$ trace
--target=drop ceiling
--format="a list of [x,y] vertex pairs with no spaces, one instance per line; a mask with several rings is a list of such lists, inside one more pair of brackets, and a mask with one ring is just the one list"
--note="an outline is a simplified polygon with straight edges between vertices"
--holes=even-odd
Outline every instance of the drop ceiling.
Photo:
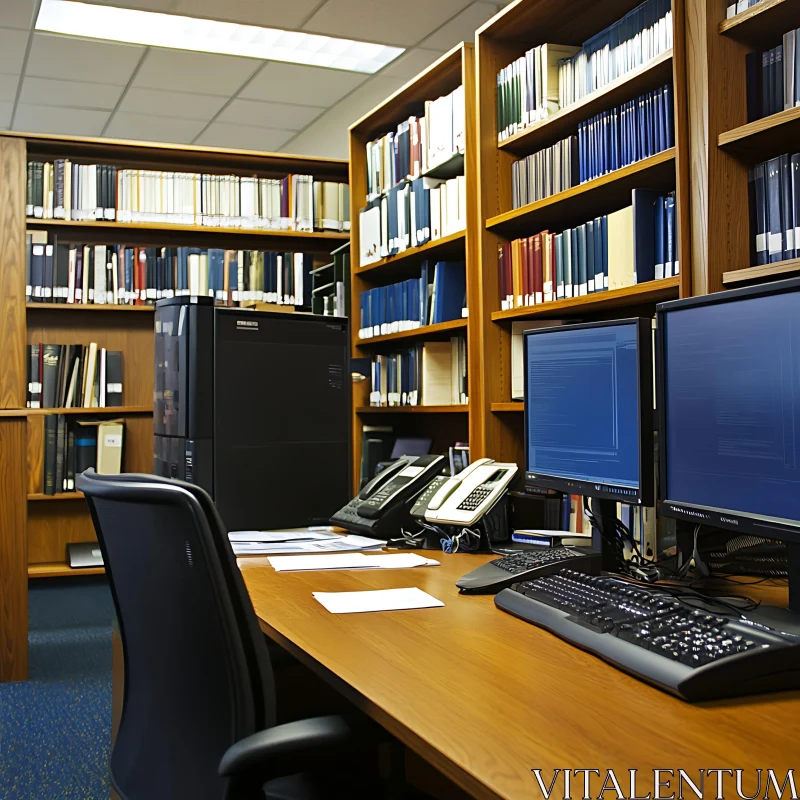
[[347,126],[457,43],[474,39],[474,30],[498,11],[507,0],[289,0],[94,0],[95,4],[112,5],[311,32],[407,47],[403,55],[374,75],[243,58],[102,42],[33,32],[39,0],[0,0],[0,129],[19,131],[139,139],[347,158]]

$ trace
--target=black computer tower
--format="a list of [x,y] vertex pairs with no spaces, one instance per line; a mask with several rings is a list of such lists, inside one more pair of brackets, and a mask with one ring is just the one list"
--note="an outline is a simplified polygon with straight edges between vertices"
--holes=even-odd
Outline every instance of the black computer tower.
[[155,368],[154,470],[158,475],[174,477],[199,485],[210,493],[228,530],[260,530],[323,524],[351,498],[350,475],[351,431],[349,345],[347,320],[300,313],[261,313],[243,309],[215,307],[211,298],[179,297],[158,301],[155,314],[156,361]]

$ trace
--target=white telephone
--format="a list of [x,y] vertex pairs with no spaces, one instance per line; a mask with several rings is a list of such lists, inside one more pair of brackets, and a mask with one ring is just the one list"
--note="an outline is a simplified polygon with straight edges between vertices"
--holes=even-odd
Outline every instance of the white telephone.
[[512,463],[499,463],[485,457],[474,462],[456,475],[439,483],[438,487],[428,502],[423,514],[426,520],[443,524],[470,526],[477,522],[486,512],[490,510],[505,491],[518,470],[517,465]]

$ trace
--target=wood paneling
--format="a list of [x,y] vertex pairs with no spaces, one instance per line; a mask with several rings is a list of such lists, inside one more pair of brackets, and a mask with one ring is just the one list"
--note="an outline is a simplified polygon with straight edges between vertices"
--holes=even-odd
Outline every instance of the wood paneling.
[[719,33],[747,44],[755,48],[767,49],[777,45],[782,33],[796,27],[800,18],[800,0],[762,0],[756,4],[729,19],[722,20],[718,27]]
[[125,425],[125,437],[123,459],[123,468],[125,472],[149,474],[153,472],[153,416],[124,417]]
[[27,494],[42,494],[44,490],[43,464],[44,458],[44,415],[36,415],[27,417]]
[[26,474],[26,421],[24,417],[16,418],[0,418],[0,682],[26,680],[28,668],[28,600],[27,589],[26,500],[27,481]]
[[762,162],[788,152],[794,152],[800,139],[800,107],[794,107],[721,133],[717,136],[719,147],[748,163]]
[[[493,557],[437,553],[441,566],[414,570],[383,570],[277,573],[262,559],[240,559],[244,579],[264,632],[296,656],[420,756],[478,800],[529,800],[540,795],[530,769],[540,766],[550,778],[552,768],[594,767],[628,777],[628,769],[639,769],[638,797],[653,792],[653,768],[680,767],[692,774],[722,762],[741,769],[755,781],[755,768],[771,767],[782,776],[796,764],[797,738],[800,733],[800,691],[691,704],[663,693],[545,631],[496,609],[493,596],[460,596],[455,585],[457,578]],[[356,591],[407,587],[416,586],[444,602],[445,607],[388,613],[339,615],[331,614],[311,596],[314,591]],[[767,591],[748,584],[746,594],[785,603],[786,589]],[[593,782],[591,796],[597,797],[600,783]],[[564,796],[559,783],[553,796]]]
[[67,564],[67,544],[73,542],[91,542],[96,540],[93,524],[85,500],[77,501],[68,499],[49,502],[28,502],[28,563],[33,564],[46,562]]
[[28,578],[43,578],[66,577],[93,575],[101,575],[105,574],[105,567],[92,567],[72,568],[63,562],[54,562],[52,563],[37,563],[28,565]]
[[26,386],[26,367],[24,359],[25,325],[25,232],[26,154],[25,141],[0,135],[0,351],[3,355],[2,366],[0,370],[0,408],[19,408],[25,406]]

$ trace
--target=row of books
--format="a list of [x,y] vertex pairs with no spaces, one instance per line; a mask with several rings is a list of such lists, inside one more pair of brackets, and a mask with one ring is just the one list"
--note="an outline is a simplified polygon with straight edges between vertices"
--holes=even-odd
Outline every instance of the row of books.
[[417,178],[446,162],[458,153],[464,153],[465,110],[463,86],[459,86],[452,92],[435,100],[425,102],[423,117],[412,116],[400,123],[394,131],[366,144],[367,184],[367,200],[375,199],[406,178]]
[[749,53],[746,57],[747,89],[747,105],[748,121],[753,121],[800,105],[800,53],[796,45],[800,37],[800,29],[793,29],[783,35],[782,43],[766,51]]
[[123,405],[123,363],[122,352],[98,347],[96,342],[87,345],[75,344],[31,344],[26,347],[27,381],[26,408],[103,408]]
[[726,11],[726,18],[729,19],[739,13],[741,13],[751,7],[765,0],[736,0],[735,2],[727,4]]
[[563,109],[649,62],[672,48],[673,38],[671,0],[646,0],[619,20],[584,43],[582,47],[547,43],[532,48],[497,74],[498,137],[501,141]]
[[447,341],[425,342],[389,355],[375,355],[371,367],[371,380],[370,405],[378,407],[447,405],[462,405],[468,403],[467,345],[465,336],[456,336]]
[[512,207],[516,208],[543,199],[661,152],[674,146],[674,116],[672,86],[668,85],[593,117],[579,124],[578,135],[569,137],[517,161],[512,164]]
[[333,261],[311,271],[312,284],[311,297],[311,313],[341,317],[350,317],[350,242],[334,250],[331,254]]
[[38,219],[60,219],[76,221],[115,221],[125,223],[169,223],[186,225],[250,229],[319,230],[349,231],[349,186],[345,183],[317,181],[310,175],[289,175],[280,179],[251,176],[223,175],[119,168],[113,165],[72,163],[69,159],[57,159],[52,162],[30,161],[27,169],[26,216]]
[[543,231],[532,236],[501,245],[498,254],[500,305],[503,310],[549,302],[564,298],[576,297],[610,289],[617,289],[679,274],[677,249],[675,195],[636,188],[632,193],[632,205],[558,233]]
[[366,266],[385,257],[397,254],[413,247],[465,230],[466,226],[466,183],[463,175],[447,180],[423,177],[401,182],[384,194],[368,203],[367,207],[360,211],[360,266]]
[[124,437],[124,422],[120,420],[74,420],[65,415],[49,414],[44,417],[43,468],[42,485],[46,496],[75,491],[75,476],[90,468],[101,474],[120,474]]
[[312,255],[305,253],[284,253],[268,251],[240,251],[186,247],[136,247],[121,245],[60,243],[55,235],[37,231],[28,234],[26,270],[26,296],[29,302],[60,303],[87,305],[147,305],[163,298],[185,295],[211,297],[221,304],[228,305],[263,302],[304,307],[310,305]]
[[360,296],[361,313],[359,331],[359,337],[363,339],[410,330],[424,326],[459,319],[466,315],[466,274],[464,262],[438,262],[432,265],[426,261],[421,266],[420,278],[411,279],[392,285],[376,287],[362,292]]
[[800,257],[800,154],[784,155],[756,165],[748,174],[752,264],[760,265]]

